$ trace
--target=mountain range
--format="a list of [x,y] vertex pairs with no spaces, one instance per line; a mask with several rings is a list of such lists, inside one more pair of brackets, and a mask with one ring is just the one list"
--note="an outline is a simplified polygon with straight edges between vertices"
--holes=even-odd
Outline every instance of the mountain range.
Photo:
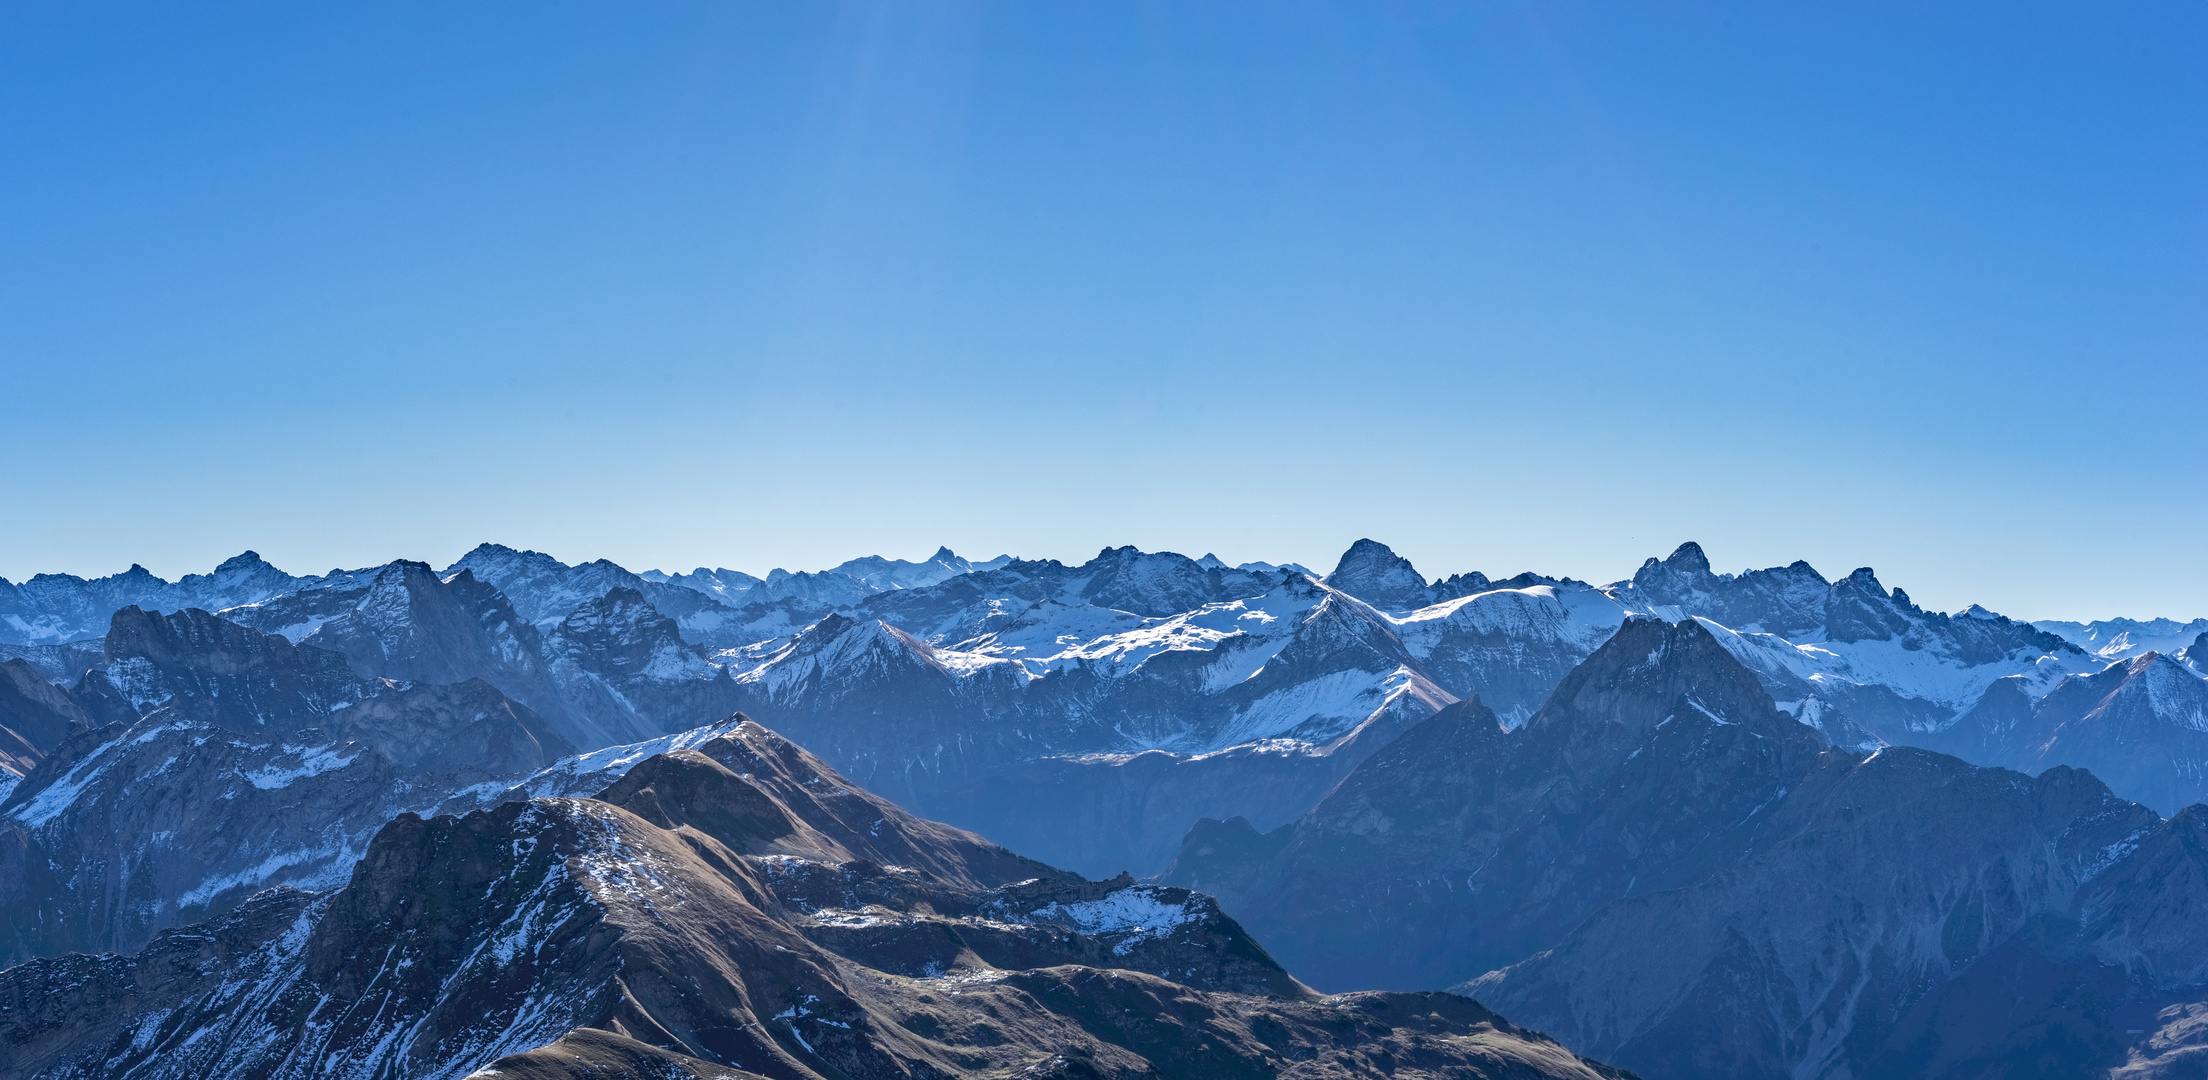
[[[943,549],[921,563],[866,557],[823,572],[635,574],[604,560],[569,567],[543,554],[484,544],[441,571],[410,561],[298,579],[246,552],[207,574],[168,584],[139,569],[92,581],[51,574],[0,587],[0,650],[69,685],[108,661],[98,650],[115,610],[201,608],[242,625],[340,655],[361,675],[407,682],[488,681],[577,748],[633,742],[747,711],[813,748],[851,776],[907,805],[1090,874],[1162,871],[1191,820],[1242,816],[1269,830],[1299,815],[1370,752],[1437,709],[1476,694],[1510,726],[1525,722],[1559,680],[1631,615],[1700,619],[1787,710],[1840,746],[1919,745],[2018,768],[2099,764],[2091,732],[2072,723],[2054,743],[1987,717],[2046,699],[2065,679],[2095,677],[2146,635],[2167,646],[2187,623],[2093,624],[2082,641],[1974,608],[1952,615],[1924,611],[1866,569],[1829,581],[1806,564],[1720,575],[1693,543],[1609,586],[1527,573],[1496,580],[1476,571],[1430,580],[1383,545],[1363,540],[1322,577],[1295,567],[1109,548],[1082,566],[1004,557],[973,563]],[[2191,745],[2199,728],[2184,702],[2133,688],[2158,750],[2150,779],[2109,772],[2118,792],[2169,813],[2208,794],[2208,765]],[[0,765],[35,760],[40,740],[0,737]],[[2156,654],[2198,676],[2190,644]],[[1038,813],[1034,791],[1062,793]],[[1073,828],[1104,814],[1110,829]]]
[[[1202,909],[1211,953],[1246,955],[1236,983],[1197,963],[1164,968],[1185,1030],[1298,1031],[1300,1059],[1266,1036],[1232,1043],[1238,1070],[1411,1071],[1415,1047],[1516,1039],[1513,1070],[1600,1070],[1457,998],[1325,997],[1316,991],[1466,992],[1584,1054],[1660,1076],[2028,1075],[2030,1066],[2176,1076],[2205,1057],[2199,809],[2208,774],[2208,642],[2178,622],[2028,625],[1981,609],[1930,613],[1865,569],[1829,581],[1806,564],[1721,575],[1692,543],[1608,586],[1537,574],[1425,576],[1382,544],[1359,540],[1330,571],[1111,548],[1082,565],[1015,559],[854,560],[828,571],[642,573],[485,544],[442,571],[416,561],[296,578],[247,553],[175,584],[143,572],[0,585],[0,962],[0,1046],[43,1048],[24,1075],[225,1074],[459,1075],[513,1050],[503,1070],[556,1076],[620,1060],[691,1076],[734,1065],[772,1075],[971,1075],[1052,1060],[1063,1075],[1222,1074],[1086,1020],[1104,983],[1030,985],[1004,1052],[909,1026],[913,1000],[838,988],[877,1024],[825,1072],[813,1029],[759,1011],[750,969],[770,942],[863,981],[940,978],[822,927],[818,900],[758,876],[784,857],[929,879],[869,918],[963,939],[1043,910]],[[740,973],[695,999],[603,990],[603,968],[542,963],[526,976],[451,952],[488,925],[535,947],[592,948],[671,986],[695,966]],[[706,924],[645,905],[543,921],[627,880],[639,851],[665,858]],[[764,753],[806,789],[828,785],[906,846],[886,861],[792,792],[753,783]],[[1118,966],[1120,939],[1075,922],[1064,953],[971,951],[992,971]],[[1304,1027],[1369,1000],[1380,1025],[1325,1050]],[[379,947],[439,975],[334,968]],[[679,811],[638,802],[665,771],[696,791]],[[455,874],[490,890],[481,911],[426,884]],[[1005,918],[1027,877],[1061,891]],[[743,960],[700,927],[750,927]],[[726,1023],[754,1033],[730,1042],[681,1025]],[[418,893],[446,922],[404,911]],[[1473,1068],[1445,1055],[1415,1068]]]

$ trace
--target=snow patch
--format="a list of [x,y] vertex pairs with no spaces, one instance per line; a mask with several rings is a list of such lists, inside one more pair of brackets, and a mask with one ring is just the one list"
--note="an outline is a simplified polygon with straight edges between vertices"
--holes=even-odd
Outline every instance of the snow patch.
[[327,863],[320,871],[310,875],[288,877],[283,883],[311,890],[334,887],[345,883],[362,853],[353,849],[351,838],[341,837],[322,845],[271,854],[255,866],[229,874],[205,880],[178,898],[177,905],[181,909],[203,904],[234,888],[268,883],[288,869],[319,863]]
[[1357,670],[1337,671],[1284,688],[1260,698],[1238,712],[1207,750],[1258,740],[1295,735],[1321,741],[1343,734],[1409,692],[1416,675],[1400,665],[1388,673]]
[[264,790],[272,790],[284,788],[297,781],[348,766],[358,758],[360,751],[354,750],[349,756],[334,746],[312,747],[297,747],[286,745],[282,750],[288,755],[297,755],[297,763],[287,766],[270,764],[240,775],[255,787]]
[[1163,899],[1163,890],[1147,886],[1135,886],[1111,893],[1100,899],[1069,904],[1053,903],[1029,913],[1029,919],[1069,925],[1088,935],[1130,935],[1113,946],[1114,955],[1126,955],[1143,941],[1165,939],[1177,928],[1202,919],[1203,913],[1195,895],[1177,903]]
[[517,785],[499,781],[475,786],[457,794],[479,803],[493,803],[510,799],[571,796],[594,793],[626,774],[632,767],[658,754],[690,749],[735,732],[743,721],[732,719],[644,741],[605,748],[565,758],[542,769]]

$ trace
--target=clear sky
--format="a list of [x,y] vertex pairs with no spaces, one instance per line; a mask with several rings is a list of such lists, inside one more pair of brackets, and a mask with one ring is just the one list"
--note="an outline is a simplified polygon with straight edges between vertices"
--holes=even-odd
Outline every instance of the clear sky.
[[2208,615],[2208,9],[2197,3],[1137,3],[112,5],[23,1],[0,7],[0,576],[148,567],[173,578],[249,547],[298,573],[413,556],[442,564],[482,539],[642,567],[816,568],[862,553],[1085,558],[1108,544],[1327,566],[1357,536],[1385,539],[1429,572],[1538,570],[1606,581],[1693,538],[1726,570],[1808,559],[1832,577],[1864,564],[1936,609],[1978,602],[2021,617]]

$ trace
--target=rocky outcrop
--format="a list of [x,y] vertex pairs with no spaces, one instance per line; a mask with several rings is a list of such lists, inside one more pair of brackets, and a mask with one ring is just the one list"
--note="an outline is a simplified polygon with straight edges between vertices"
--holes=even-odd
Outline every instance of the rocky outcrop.
[[22,660],[46,680],[65,687],[72,685],[88,670],[101,665],[104,637],[95,637],[91,639],[52,645],[16,645],[0,644],[0,660]]
[[449,580],[440,580],[427,565],[401,561],[383,568],[341,613],[319,624],[303,643],[339,652],[366,674],[398,680],[453,683],[482,676],[523,701],[550,691],[542,672],[540,633],[518,614],[499,591],[464,571]]
[[1868,567],[1829,583],[1805,562],[1737,574],[1714,574],[1700,546],[1689,541],[1664,560],[1648,559],[1632,579],[1606,588],[1627,610],[1668,619],[1691,617],[1709,620],[1727,631],[1727,644],[1763,679],[1772,695],[1802,711],[1811,697],[1842,711],[1880,742],[1922,746],[1936,739],[1995,677],[2031,671],[2044,662],[2078,671],[2090,663],[2084,652],[2059,636],[1976,607],[1953,615],[1924,611],[1901,589],[1887,590]]
[[472,783],[495,778],[528,775],[576,753],[577,749],[539,716],[480,678],[454,685],[382,682],[375,694],[332,714],[324,729],[335,738],[358,742],[379,752],[403,772],[436,772],[445,783]]
[[[734,710],[734,694],[726,671],[702,660],[701,649],[684,641],[676,619],[626,584],[587,598],[548,621],[549,634],[521,614],[497,588],[476,579],[469,567],[441,579],[425,564],[402,562],[338,579],[249,610],[231,612],[256,627],[342,654],[361,673],[402,682],[457,683],[480,678],[524,705],[569,744],[586,749],[638,741],[711,722]],[[490,562],[532,588],[535,609],[612,572],[590,566],[574,568],[582,577],[529,569],[549,557],[503,550],[520,566]],[[679,586],[644,582],[623,571],[611,579],[632,581],[662,599],[675,595],[688,611],[712,601]],[[484,548],[469,556],[482,562]]]
[[723,600],[707,592],[664,581],[651,581],[604,559],[570,567],[541,552],[523,551],[488,543],[480,545],[438,575],[447,581],[466,571],[475,580],[491,585],[512,604],[516,612],[546,634],[552,633],[571,612],[620,588],[644,596],[655,610],[678,623],[690,640],[701,644],[738,645],[745,641],[726,635],[734,627],[733,611]]

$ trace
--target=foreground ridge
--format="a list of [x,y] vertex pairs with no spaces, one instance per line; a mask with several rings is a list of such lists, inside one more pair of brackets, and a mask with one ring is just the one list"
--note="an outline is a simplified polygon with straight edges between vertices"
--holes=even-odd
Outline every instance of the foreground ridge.
[[757,723],[743,722],[712,740],[642,761],[592,799],[540,798],[444,818],[403,814],[377,833],[345,888],[325,894],[274,888],[215,921],[162,933],[140,954],[42,958],[0,973],[0,1077],[769,1076],[1322,1076],[1621,1077],[1454,994],[1318,994],[1295,981],[1207,897],[1183,889],[1084,879],[1020,857],[959,830],[908,816]]

